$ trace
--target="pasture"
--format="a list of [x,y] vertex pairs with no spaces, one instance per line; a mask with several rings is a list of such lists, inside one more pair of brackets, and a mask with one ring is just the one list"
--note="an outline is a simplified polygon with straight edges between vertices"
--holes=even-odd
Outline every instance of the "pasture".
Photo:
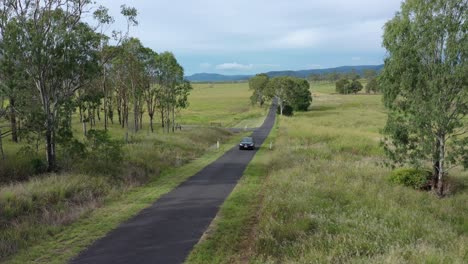
[[468,235],[467,186],[468,173],[458,168],[450,173],[451,194],[442,200],[432,193],[390,184],[387,180],[390,169],[382,166],[384,155],[379,143],[381,136],[379,132],[385,123],[386,115],[379,95],[334,95],[334,86],[326,83],[312,85],[314,100],[310,111],[279,119],[276,131],[269,137],[274,143],[274,151],[263,148],[248,168],[242,180],[223,206],[217,218],[190,256],[188,263],[236,263],[240,262],[261,263],[464,263],[467,259]]

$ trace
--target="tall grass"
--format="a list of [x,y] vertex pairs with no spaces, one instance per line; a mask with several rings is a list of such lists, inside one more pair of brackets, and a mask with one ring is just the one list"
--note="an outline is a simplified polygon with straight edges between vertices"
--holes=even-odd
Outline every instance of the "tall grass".
[[198,157],[219,139],[223,142],[232,134],[222,129],[205,128],[181,132],[177,134],[163,135],[142,135],[124,147],[125,157],[122,165],[123,169],[118,178],[101,175],[92,175],[69,173],[46,175],[34,178],[29,181],[11,184],[0,188],[0,260],[41,239],[45,236],[54,234],[66,225],[70,224],[97,206],[101,205],[103,200],[117,196],[135,187],[146,183],[150,180],[158,177],[162,172],[172,168],[179,167]]
[[[223,208],[205,238],[200,243],[189,259],[191,263],[402,263],[466,263],[468,259],[468,203],[468,173],[459,169],[453,171],[450,176],[455,189],[449,197],[442,199],[431,193],[391,184],[386,180],[390,170],[380,165],[385,156],[379,145],[380,137],[379,131],[387,119],[379,95],[335,95],[333,85],[321,84],[316,91],[312,86],[315,95],[312,109],[305,113],[296,113],[294,117],[282,117],[273,150],[260,160],[254,159],[251,167],[265,166],[269,169],[254,173],[247,171],[241,183],[234,191],[225,204],[238,208],[256,208],[256,210],[244,209],[243,213],[225,212],[229,207]],[[259,188],[253,190],[242,183],[263,179]],[[239,196],[244,198],[244,205],[238,205]],[[257,199],[259,192],[263,198]],[[268,165],[261,164],[266,160]]]
[[[274,172],[270,174],[260,218],[253,262],[296,263],[462,263],[467,260],[468,224],[468,213],[467,209],[468,193],[464,188],[443,200],[430,193],[392,185],[386,180],[389,170],[380,166],[383,154],[379,146],[379,129],[385,123],[385,115],[378,96],[346,96],[319,94],[311,112],[297,115],[293,118],[283,118],[277,144],[280,150],[272,164]],[[468,173],[455,170],[451,179],[465,184]]]

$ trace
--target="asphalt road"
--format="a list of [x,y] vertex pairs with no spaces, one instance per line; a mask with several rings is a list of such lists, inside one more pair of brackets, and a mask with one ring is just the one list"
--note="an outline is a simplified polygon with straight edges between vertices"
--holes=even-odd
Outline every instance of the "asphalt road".
[[[247,166],[257,151],[238,150],[238,146],[234,146],[221,157],[190,178],[179,186],[156,201],[152,206],[142,211],[136,216],[121,225],[101,239],[97,241],[70,263],[91,264],[91,263],[102,264],[108,263],[112,264],[125,263],[182,263],[206,230],[218,212],[220,207],[236,185]],[[276,108],[272,106],[262,126],[253,132],[252,136],[254,137],[257,147],[262,144],[270,132],[274,124],[276,116],[275,112]]]

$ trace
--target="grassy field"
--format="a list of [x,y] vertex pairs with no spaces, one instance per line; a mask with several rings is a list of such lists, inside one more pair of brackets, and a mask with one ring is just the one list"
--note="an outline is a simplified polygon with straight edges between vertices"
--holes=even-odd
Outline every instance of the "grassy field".
[[[73,170],[59,174],[36,176],[26,181],[0,186],[0,261],[19,251],[20,255],[10,261],[21,263],[35,260],[39,261],[45,256],[50,256],[44,262],[63,262],[95,239],[103,235],[122,221],[133,215],[182,181],[213,160],[243,135],[234,135],[223,129],[206,127],[210,122],[227,121],[222,124],[233,126],[242,121],[253,125],[262,120],[265,109],[254,109],[250,106],[247,86],[235,84],[217,84],[207,93],[202,86],[196,85],[189,100],[194,103],[178,116],[186,116],[187,123],[197,125],[172,134],[163,134],[159,129],[153,134],[148,131],[148,120],[145,120],[144,129],[136,134],[129,133],[129,144],[123,145],[124,159],[121,165],[122,169],[117,176],[96,175],[92,168],[71,166]],[[16,153],[26,143],[16,144],[5,140],[8,159],[0,164],[0,171],[6,175],[27,174],[32,154]],[[110,126],[109,132],[113,139],[122,141],[128,131],[115,124]],[[83,137],[81,127],[77,117],[73,119],[73,129],[79,140]],[[214,147],[217,140],[221,141],[223,148],[218,152]],[[219,102],[219,98],[232,97],[236,95],[236,99]],[[98,122],[96,128],[101,129],[103,125]],[[206,106],[218,105],[215,110]],[[197,120],[196,116],[202,116],[204,120]],[[59,255],[55,254],[56,250],[61,251]],[[30,246],[39,243],[35,248]],[[197,159],[205,153],[202,159]],[[125,207],[118,206],[125,203]]]
[[252,93],[249,89],[247,83],[219,83],[215,84],[203,83],[199,84],[195,83],[190,100],[190,107],[181,112],[182,116],[180,122],[184,124],[209,125],[212,122],[221,123],[223,127],[232,127],[257,126],[262,123],[264,116],[266,112],[267,106],[262,109],[251,105],[249,99]]
[[389,170],[379,165],[383,158],[383,152],[379,145],[380,137],[379,131],[384,125],[386,117],[379,95],[335,95],[333,85],[315,84],[312,89],[315,96],[311,111],[297,114],[292,118],[280,118],[278,130],[271,136],[275,142],[273,151],[262,150],[249,166],[241,182],[227,200],[209,231],[197,246],[188,259],[188,263],[420,263],[466,263],[468,259],[468,207],[468,172],[454,169],[451,175],[452,193],[448,198],[440,199],[434,194],[393,185],[386,180]]

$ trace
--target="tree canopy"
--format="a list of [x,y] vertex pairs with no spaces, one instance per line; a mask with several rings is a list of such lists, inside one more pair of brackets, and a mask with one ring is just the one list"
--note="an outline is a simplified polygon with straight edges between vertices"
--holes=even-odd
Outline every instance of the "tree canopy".
[[444,195],[444,180],[450,168],[459,164],[468,167],[468,144],[466,116],[468,112],[468,65],[466,60],[468,53],[468,2],[456,0],[407,0],[393,19],[386,23],[383,44],[388,52],[380,83],[384,96],[384,102],[389,111],[388,120],[384,130],[385,139],[384,144],[386,152],[394,164],[410,164],[422,166],[428,162],[432,164],[433,176],[433,187],[440,195]]
[[[17,141],[18,122],[22,121],[21,134],[27,140],[45,143],[48,172],[57,170],[57,147],[63,147],[73,141],[72,118],[77,109],[85,137],[101,118],[101,112],[104,111],[104,127],[106,131],[109,120],[112,124],[116,115],[121,126],[135,133],[142,128],[143,115],[146,109],[151,120],[150,126],[152,132],[154,114],[158,109],[161,113],[161,124],[175,132],[177,110],[188,106],[188,96],[192,86],[184,80],[184,71],[172,53],[166,52],[159,54],[144,46],[139,39],[129,37],[130,27],[137,25],[137,9],[121,5],[121,13],[127,20],[127,31],[114,30],[109,35],[106,31],[115,20],[108,13],[108,9],[102,6],[95,7],[93,2],[88,0],[47,0],[43,1],[23,0],[0,0],[0,97],[2,105],[2,116],[9,116],[13,137],[13,141]],[[84,14],[96,8],[92,15],[93,21],[86,20]],[[3,109],[3,100],[9,100],[8,109]],[[109,44],[112,38],[114,45]]]
[[252,102],[262,105],[267,100],[271,100],[276,98],[279,106],[279,113],[283,115],[284,110],[287,105],[291,110],[298,111],[307,111],[312,101],[312,96],[310,90],[310,85],[307,80],[298,78],[281,76],[270,79],[266,74],[259,74],[252,78],[249,82],[250,89],[253,90],[253,94],[251,98]]

